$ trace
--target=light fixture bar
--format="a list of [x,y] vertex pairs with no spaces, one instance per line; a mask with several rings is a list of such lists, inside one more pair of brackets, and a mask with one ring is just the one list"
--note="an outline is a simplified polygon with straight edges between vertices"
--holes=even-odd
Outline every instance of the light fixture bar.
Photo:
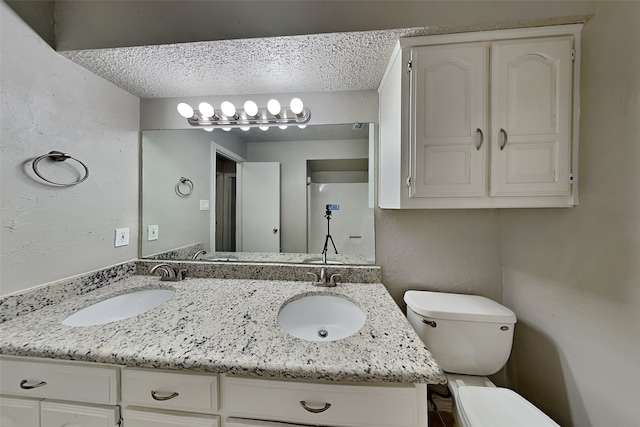
[[[311,115],[310,111],[297,97],[290,107],[280,107],[276,115],[273,107],[274,103],[271,103],[271,111],[268,107],[258,109],[254,102],[250,104],[244,103],[246,109],[248,104],[249,111],[234,107],[233,115],[224,113],[231,113],[233,104],[227,102],[223,103],[223,108],[212,110],[208,108],[210,105],[204,102],[199,105],[207,104],[204,113],[202,109],[194,110],[187,104],[181,103],[178,108],[178,112],[187,119],[188,123],[194,127],[212,128],[217,127],[233,128],[262,127],[296,125],[303,125],[309,122]],[[185,117],[192,111],[191,117]]]

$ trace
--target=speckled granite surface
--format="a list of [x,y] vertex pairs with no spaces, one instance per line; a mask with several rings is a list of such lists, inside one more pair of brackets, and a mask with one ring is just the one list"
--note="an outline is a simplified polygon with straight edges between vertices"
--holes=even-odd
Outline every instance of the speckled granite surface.
[[[169,261],[160,261],[180,270],[187,269],[187,277],[204,278],[246,279],[269,280],[289,280],[310,282],[313,278],[307,273],[312,272],[319,275],[322,265],[298,264],[261,263],[251,262],[228,262],[178,261],[173,260]],[[345,283],[381,283],[381,268],[378,266],[326,265],[327,274],[341,274],[341,281]],[[136,274],[143,275],[148,275],[151,268],[160,262],[153,260],[137,260]]]
[[56,304],[71,297],[88,293],[102,287],[110,285],[133,275],[136,269],[135,261],[131,261],[51,283],[19,293],[5,296],[0,299],[0,323],[40,309],[49,305]]
[[[0,324],[0,354],[77,360],[166,369],[186,369],[214,372],[225,372],[249,376],[351,382],[439,383],[446,383],[445,376],[382,284],[351,283],[332,288],[317,288],[305,282],[190,278],[181,282],[160,282],[155,276],[132,276],[110,286],[45,307],[40,310]],[[309,342],[290,336],[277,325],[277,314],[282,303],[301,293],[319,293],[340,294],[354,301],[366,312],[367,319],[362,329],[348,338],[329,342]],[[61,324],[62,320],[79,309],[104,299],[136,289],[150,287],[168,287],[176,290],[174,297],[164,304],[138,316],[104,325],[87,327],[69,327]]]

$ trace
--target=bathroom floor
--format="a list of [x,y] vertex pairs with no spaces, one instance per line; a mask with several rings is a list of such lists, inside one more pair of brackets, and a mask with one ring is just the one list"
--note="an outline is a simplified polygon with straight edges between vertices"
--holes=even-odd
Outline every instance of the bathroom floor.
[[429,427],[454,427],[454,420],[452,412],[440,411],[429,411]]

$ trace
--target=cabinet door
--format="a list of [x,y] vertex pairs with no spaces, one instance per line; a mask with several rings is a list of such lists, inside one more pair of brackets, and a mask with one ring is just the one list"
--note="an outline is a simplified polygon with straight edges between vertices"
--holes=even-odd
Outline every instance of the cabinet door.
[[218,416],[176,412],[160,410],[159,409],[153,410],[141,408],[128,407],[124,409],[124,426],[127,427],[220,427],[220,420]]
[[552,38],[495,42],[492,47],[492,153],[491,196],[561,196],[570,194],[572,78],[572,51],[573,45],[571,37]]
[[36,399],[19,399],[2,396],[0,396],[0,427],[40,427],[40,400]]
[[41,427],[113,427],[119,425],[119,407],[115,406],[75,404],[71,404],[60,402],[43,401],[41,404]]
[[267,421],[247,419],[233,418],[228,418],[225,423],[225,427],[309,427],[304,425]]
[[411,60],[412,64],[410,162],[411,174],[410,197],[459,197],[482,196],[486,194],[486,170],[487,146],[483,141],[488,137],[487,122],[487,88],[488,46],[485,42],[459,45],[429,46],[411,49]]

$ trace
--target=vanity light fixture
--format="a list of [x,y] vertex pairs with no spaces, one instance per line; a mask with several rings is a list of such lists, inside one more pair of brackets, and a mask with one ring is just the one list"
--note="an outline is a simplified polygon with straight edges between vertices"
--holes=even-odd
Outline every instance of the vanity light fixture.
[[288,108],[283,106],[275,99],[269,100],[266,108],[259,108],[255,102],[249,100],[244,103],[244,109],[239,109],[231,102],[225,101],[221,104],[219,109],[215,109],[212,105],[206,102],[201,102],[198,106],[198,110],[194,110],[188,103],[179,103],[177,109],[179,114],[186,119],[191,126],[200,127],[208,131],[217,127],[227,131],[233,128],[240,128],[246,130],[252,127],[258,127],[262,130],[266,130],[274,125],[284,129],[290,125],[296,125],[302,127],[309,122],[311,115],[310,111],[297,96],[291,100]]

